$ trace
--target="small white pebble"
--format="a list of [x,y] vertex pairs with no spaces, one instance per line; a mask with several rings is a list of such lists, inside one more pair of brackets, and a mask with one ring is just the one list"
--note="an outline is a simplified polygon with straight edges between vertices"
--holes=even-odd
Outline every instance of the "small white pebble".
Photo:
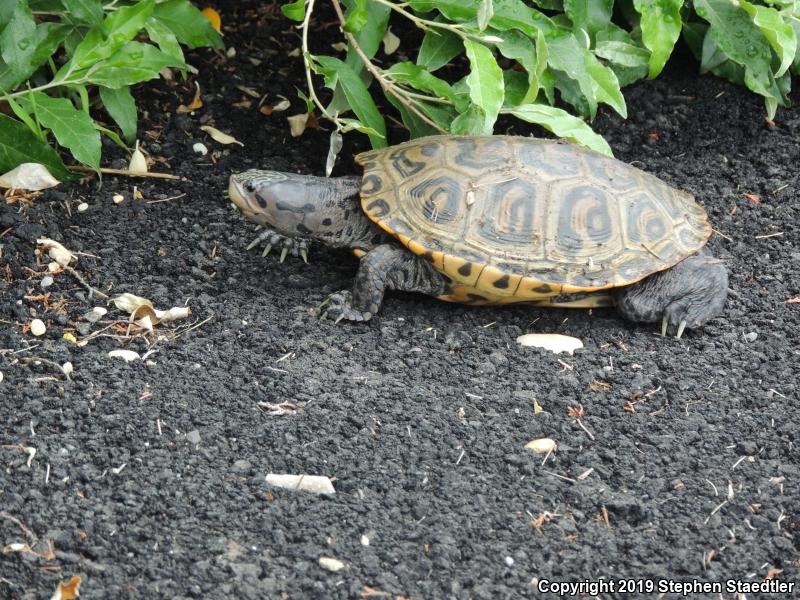
[[229,58],[234,58],[236,55],[236,51],[235,47],[229,47],[226,52],[226,56]]
[[85,212],[89,207],[88,203],[82,202],[84,203],[80,203],[77,207],[78,212]]
[[35,336],[39,336],[43,335],[46,331],[46,327],[43,321],[39,319],[34,319],[30,325],[30,329],[31,333]]
[[116,204],[121,204],[124,200],[124,196],[120,194],[116,194],[112,197],[112,201]]
[[68,376],[72,373],[73,373],[74,369],[73,364],[70,362],[65,362],[61,367],[64,374]]
[[540,454],[548,453],[554,451],[557,445],[553,439],[549,438],[540,438],[528,442],[524,447]]
[[509,567],[513,566],[514,562],[514,561],[513,557],[509,556],[506,556],[504,559],[505,564]]
[[43,277],[40,283],[40,288],[45,289],[49,287],[53,284],[54,280],[53,276],[47,276]]
[[48,271],[53,272],[59,271],[62,268],[60,264],[54,261],[48,264]]
[[366,534],[362,534],[360,538],[360,542],[362,546],[369,546],[370,544],[370,539]]
[[192,147],[194,152],[199,155],[204,156],[208,153],[208,149],[207,148],[203,143],[197,142]]
[[4,377],[2,372],[0,372],[0,382],[2,382]]
[[319,564],[323,569],[334,572],[337,572],[341,570],[345,567],[345,564],[341,561],[337,559],[328,557],[319,557]]
[[93,307],[92,311],[100,317],[101,317],[107,314],[108,310],[104,307],[100,306],[95,306],[97,307]]

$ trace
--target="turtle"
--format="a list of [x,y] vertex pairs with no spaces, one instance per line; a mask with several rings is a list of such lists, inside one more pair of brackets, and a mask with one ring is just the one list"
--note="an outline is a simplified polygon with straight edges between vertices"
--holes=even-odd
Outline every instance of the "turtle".
[[359,154],[354,158],[363,170],[363,176],[325,177],[254,169],[230,175],[228,192],[233,203],[249,219],[265,227],[248,249],[265,242],[264,255],[279,247],[281,263],[290,254],[308,261],[309,244],[316,241],[330,247],[351,249],[361,259],[352,289],[330,294],[319,313],[334,320],[367,321],[379,312],[386,290],[421,292],[445,301],[491,306],[524,301],[540,307],[590,308],[612,306],[628,321],[661,323],[661,335],[674,331],[679,338],[687,327],[694,330],[721,313],[729,290],[727,268],[705,248],[712,231],[705,210],[688,194],[629,164],[568,142],[517,136],[470,136],[442,135],[425,137]]

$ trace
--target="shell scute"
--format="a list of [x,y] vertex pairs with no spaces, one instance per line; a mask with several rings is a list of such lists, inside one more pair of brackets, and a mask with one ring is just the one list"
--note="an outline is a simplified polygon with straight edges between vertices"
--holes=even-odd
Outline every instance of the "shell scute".
[[[501,302],[588,291],[629,284],[657,271],[666,269],[703,247],[711,232],[705,211],[687,194],[634,167],[577,146],[550,141],[508,136],[477,137],[459,136],[433,136],[370,152],[355,157],[365,170],[361,193],[364,212],[418,255],[433,257],[432,265],[454,281],[452,297],[475,302]],[[482,297],[468,299],[474,293]]]

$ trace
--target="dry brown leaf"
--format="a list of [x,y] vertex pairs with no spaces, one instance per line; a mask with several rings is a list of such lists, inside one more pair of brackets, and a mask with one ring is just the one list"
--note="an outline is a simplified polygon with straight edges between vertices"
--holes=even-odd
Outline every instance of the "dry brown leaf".
[[219,33],[221,33],[221,18],[218,12],[214,9],[210,7],[205,7],[201,12],[210,22],[213,28]]
[[32,191],[38,191],[59,185],[61,182],[52,176],[45,166],[38,163],[29,162],[22,164],[0,176],[0,188],[5,188]]
[[81,576],[74,576],[66,583],[60,581],[54,593],[51,597],[51,600],[73,600],[79,596],[79,588],[81,581]]
[[245,145],[232,136],[221,131],[213,127],[209,126],[201,126],[200,129],[204,131],[210,135],[214,140],[222,144],[228,145],[231,144],[238,144],[241,146]]
[[201,99],[201,90],[198,82],[194,81],[196,88],[194,97],[192,101],[188,106],[182,104],[177,107],[176,112],[180,114],[189,113],[202,107],[203,103]]
[[307,127],[310,113],[303,113],[301,114],[286,117],[289,123],[291,137],[297,137],[301,136]]
[[388,28],[382,40],[384,52],[385,54],[390,55],[394,53],[398,49],[400,45],[400,39]]
[[746,199],[755,204],[759,204],[760,202],[760,198],[758,195],[747,193],[745,193],[744,196]]
[[551,438],[541,438],[530,441],[523,447],[532,450],[539,454],[549,453],[555,450],[557,446],[556,442]]

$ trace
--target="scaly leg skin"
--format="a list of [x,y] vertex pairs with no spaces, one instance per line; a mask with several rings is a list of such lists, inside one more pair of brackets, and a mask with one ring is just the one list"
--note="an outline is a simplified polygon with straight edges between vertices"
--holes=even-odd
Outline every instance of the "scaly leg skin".
[[661,322],[661,332],[664,336],[670,328],[676,331],[676,337],[680,338],[686,328],[695,329],[721,313],[728,293],[728,274],[720,260],[715,258],[707,251],[702,250],[669,269],[654,274],[632,285],[620,288],[615,292],[617,309],[627,320],[642,322]]
[[319,307],[319,316],[339,322],[344,319],[351,321],[368,321],[379,311],[386,289],[425,293],[434,296],[442,295],[447,287],[444,277],[433,268],[429,263],[402,247],[391,244],[382,244],[369,251],[363,256],[351,291],[341,291],[330,295]]
[[273,248],[280,248],[281,252],[279,262],[283,263],[287,255],[290,254],[295,257],[300,256],[305,263],[308,263],[308,244],[307,240],[288,237],[278,233],[272,229],[266,228],[248,245],[247,250],[251,250],[263,242],[267,242],[262,254],[265,258]]

